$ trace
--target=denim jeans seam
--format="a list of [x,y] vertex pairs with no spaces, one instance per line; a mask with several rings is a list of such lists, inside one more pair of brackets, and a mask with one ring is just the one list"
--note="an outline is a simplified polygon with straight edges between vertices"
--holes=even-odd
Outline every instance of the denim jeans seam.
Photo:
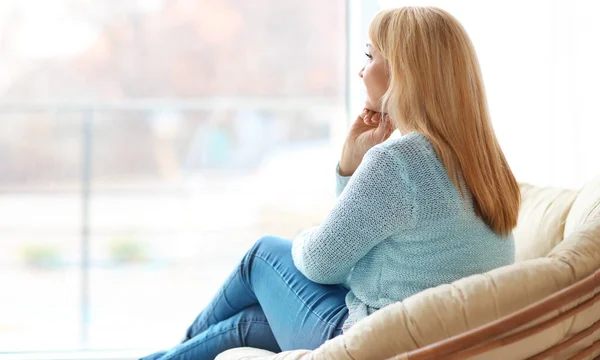
[[246,257],[244,257],[238,266],[238,270],[237,268],[238,273],[242,280],[241,282],[244,287],[248,292],[252,294],[256,297],[256,296],[253,290],[249,287],[244,278],[243,274],[241,270],[243,265],[245,265],[244,259],[245,261],[246,259]]
[[[223,330],[207,338],[197,342],[185,349],[181,352],[177,352],[172,355],[180,355],[196,348],[197,346],[202,344],[207,341],[212,339],[217,336],[221,335],[229,331],[234,330],[239,327],[240,324],[252,323],[256,323],[265,325],[270,326],[268,322],[267,321],[257,320],[258,321],[252,320],[248,320],[250,321],[240,321],[231,327]],[[171,356],[160,360],[168,360],[173,357]]]
[[255,257],[260,259],[266,263],[274,269],[279,276],[296,297],[302,302],[304,306],[310,310],[317,318],[326,324],[331,327],[336,327],[336,325],[329,322],[322,318],[319,314],[315,312],[313,308],[309,306],[289,284],[283,277],[271,264],[271,263],[257,254],[254,254]]

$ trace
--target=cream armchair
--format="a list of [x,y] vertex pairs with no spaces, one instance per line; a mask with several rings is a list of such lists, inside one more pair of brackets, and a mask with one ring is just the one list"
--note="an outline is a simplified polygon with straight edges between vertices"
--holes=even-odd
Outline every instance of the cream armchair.
[[407,359],[419,360],[432,359],[593,359],[600,354],[600,176],[578,190],[538,187],[524,183],[520,184],[523,199],[517,227],[514,231],[517,251],[515,264],[428,289],[384,308],[357,323],[344,334],[326,342],[316,350],[295,350],[275,354],[268,351],[250,348],[238,348],[225,351],[216,360],[340,359],[347,360]]

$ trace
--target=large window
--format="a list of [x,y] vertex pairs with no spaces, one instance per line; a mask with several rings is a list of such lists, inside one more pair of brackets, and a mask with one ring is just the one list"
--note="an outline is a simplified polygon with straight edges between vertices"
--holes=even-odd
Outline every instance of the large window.
[[266,233],[290,237],[322,220],[334,202],[334,168],[346,124],[346,1],[303,0],[299,1],[109,0],[9,0],[0,2],[0,286],[3,290],[0,311],[0,352],[145,348],[153,350],[174,345],[253,242]]

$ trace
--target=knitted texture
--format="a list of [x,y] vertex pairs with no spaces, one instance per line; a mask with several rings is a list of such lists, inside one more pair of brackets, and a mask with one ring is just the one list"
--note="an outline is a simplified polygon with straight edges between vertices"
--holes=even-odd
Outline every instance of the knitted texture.
[[467,191],[465,199],[450,179],[427,137],[415,131],[396,138],[392,138],[370,149],[353,175],[348,177],[339,176],[339,162],[336,168],[337,201],[328,215],[321,224],[301,232],[293,239],[292,254],[295,266],[310,280],[324,284],[341,284],[350,290],[345,299],[350,315],[342,326],[346,332],[353,324],[381,308],[429,288],[454,281],[475,274],[483,273],[514,262],[514,239],[512,234],[505,237],[496,234],[475,214],[472,199]]

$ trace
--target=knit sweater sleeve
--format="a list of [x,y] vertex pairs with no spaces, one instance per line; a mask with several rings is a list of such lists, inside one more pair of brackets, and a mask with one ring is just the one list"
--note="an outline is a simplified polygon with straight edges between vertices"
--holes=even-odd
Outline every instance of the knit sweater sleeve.
[[293,239],[292,255],[295,266],[309,279],[317,283],[330,284],[340,284],[344,282],[355,264],[374,247],[393,234],[414,227],[416,222],[415,197],[414,187],[407,177],[403,162],[394,154],[382,147],[373,147],[365,155],[360,165],[342,190],[333,208],[321,224],[302,232]]
[[339,162],[338,162],[335,169],[336,173],[335,175],[336,177],[336,197],[339,197],[342,192],[346,186],[351,177],[352,176],[344,176],[340,175],[340,166]]

